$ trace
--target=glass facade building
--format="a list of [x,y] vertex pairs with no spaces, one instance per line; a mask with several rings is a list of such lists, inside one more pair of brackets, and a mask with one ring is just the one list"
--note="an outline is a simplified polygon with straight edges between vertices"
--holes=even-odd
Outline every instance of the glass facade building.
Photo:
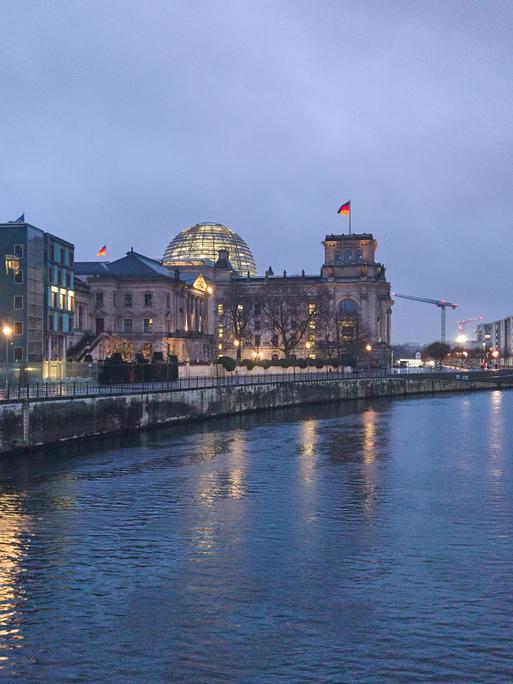
[[229,254],[229,259],[234,269],[244,276],[257,274],[256,264],[253,256],[246,242],[235,232],[222,224],[212,223],[200,223],[182,230],[169,244],[164,254],[163,260],[164,266],[176,267],[207,261],[216,262],[219,256],[219,250],[227,250]]

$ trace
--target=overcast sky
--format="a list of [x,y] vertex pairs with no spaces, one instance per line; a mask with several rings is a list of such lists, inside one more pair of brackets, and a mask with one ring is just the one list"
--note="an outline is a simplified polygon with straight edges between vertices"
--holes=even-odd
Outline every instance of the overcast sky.
[[[168,242],[182,228],[204,220],[224,223],[239,232],[253,249],[260,272],[271,264],[275,271],[318,273],[323,260],[321,241],[326,233],[347,231],[347,219],[336,214],[339,203],[352,198],[354,232],[373,232],[379,243],[378,255],[396,292],[455,301],[461,309],[448,315],[448,331],[454,334],[457,318],[483,314],[488,320],[513,314],[512,282],[513,224],[513,1],[282,0],[84,1],[0,0],[0,220],[14,219],[24,210],[27,221],[76,243],[76,259],[89,260],[105,242],[112,260],[131,248],[160,259]],[[437,308],[398,299],[393,310],[394,341],[431,341],[439,336],[439,312]]]

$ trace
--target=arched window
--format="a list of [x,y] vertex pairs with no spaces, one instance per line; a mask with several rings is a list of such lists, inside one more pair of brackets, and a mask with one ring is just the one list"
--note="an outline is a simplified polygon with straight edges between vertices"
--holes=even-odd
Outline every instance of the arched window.
[[344,261],[347,263],[351,263],[353,260],[353,254],[352,250],[348,249],[346,249],[344,253]]
[[350,316],[358,316],[358,305],[354,300],[350,299],[344,299],[339,304],[339,313],[343,315]]

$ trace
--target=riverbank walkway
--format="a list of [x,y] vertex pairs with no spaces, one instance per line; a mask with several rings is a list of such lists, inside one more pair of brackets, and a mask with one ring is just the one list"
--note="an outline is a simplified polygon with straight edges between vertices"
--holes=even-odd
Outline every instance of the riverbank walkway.
[[497,370],[466,369],[456,370],[452,368],[432,369],[373,369],[348,373],[338,369],[273,373],[234,373],[221,376],[184,378],[173,381],[136,383],[104,384],[100,385],[87,380],[71,379],[24,385],[11,385],[0,390],[0,402],[4,403],[31,399],[87,397],[181,391],[225,387],[249,386],[269,384],[325,382],[350,382],[358,379],[387,378],[410,376],[417,379],[424,378],[469,381],[496,382],[498,386],[513,384],[513,373],[511,369]]

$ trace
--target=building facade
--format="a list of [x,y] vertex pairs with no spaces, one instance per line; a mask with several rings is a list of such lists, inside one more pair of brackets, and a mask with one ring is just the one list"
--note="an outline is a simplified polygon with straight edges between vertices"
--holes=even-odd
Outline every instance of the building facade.
[[132,250],[124,257],[113,262],[78,262],[75,268],[77,280],[81,284],[80,299],[76,305],[74,327],[78,338],[71,352],[72,357],[79,360],[90,354],[95,360],[102,360],[118,349],[116,345],[124,344],[121,352],[128,358],[140,353],[149,358],[156,352],[165,358],[174,354],[184,361],[198,361],[212,358],[213,352],[213,339],[209,332],[209,287],[202,275],[191,271],[185,273],[164,267],[160,262],[140,254]]
[[160,261],[132,251],[116,261],[74,262],[74,245],[25,222],[0,224],[0,244],[4,260],[0,285],[0,321],[12,331],[7,341],[9,361],[24,364],[47,362],[49,366],[69,360],[102,359],[119,350],[126,356],[159,354],[165,359],[173,354],[185,362],[212,362],[221,354],[249,360],[280,358],[337,358],[343,363],[385,366],[390,359],[392,300],[384,266],[376,261],[377,243],[372,234],[327,235],[322,242],[325,256],[317,274],[275,274],[271,268],[258,276],[255,261],[246,242],[232,230],[215,223],[196,224],[175,236]]
[[71,332],[74,305],[73,274],[74,245],[31,224],[19,221],[0,224],[0,248],[4,263],[0,277],[0,312],[2,327],[13,331],[8,337],[8,362],[24,364],[54,361],[62,362],[66,357],[66,341]]
[[476,337],[484,352],[489,353],[498,352],[497,362],[503,365],[513,365],[513,316],[491,322],[477,324]]

